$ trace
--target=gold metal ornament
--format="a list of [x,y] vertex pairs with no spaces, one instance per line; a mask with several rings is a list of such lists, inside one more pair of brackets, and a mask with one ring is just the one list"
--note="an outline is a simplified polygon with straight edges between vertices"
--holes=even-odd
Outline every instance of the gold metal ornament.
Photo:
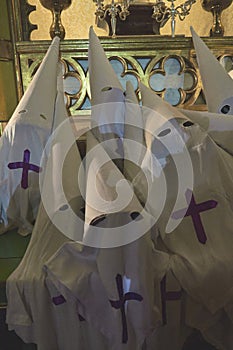
[[39,0],[43,7],[50,10],[52,13],[53,17],[53,21],[50,28],[50,34],[51,38],[55,37],[56,36],[61,37],[59,38],[64,39],[65,35],[65,29],[61,22],[61,12],[66,9],[71,5],[72,1],[73,0]]
[[204,10],[212,13],[213,17],[213,23],[212,27],[210,31],[210,36],[223,36],[224,34],[224,28],[221,21],[221,16],[222,12],[232,4],[232,0],[201,0],[201,4]]

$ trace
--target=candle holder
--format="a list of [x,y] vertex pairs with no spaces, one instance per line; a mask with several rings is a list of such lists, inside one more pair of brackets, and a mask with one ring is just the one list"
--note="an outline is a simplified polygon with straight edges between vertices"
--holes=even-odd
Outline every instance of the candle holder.
[[51,38],[52,38],[56,36],[61,37],[59,38],[64,39],[65,35],[65,29],[61,22],[61,12],[66,9],[71,5],[72,1],[73,0],[39,0],[42,6],[48,9],[52,12],[53,20],[53,21],[50,27],[50,34]]
[[190,12],[192,5],[197,1],[195,0],[188,0],[186,1],[182,4],[176,7],[175,6],[175,1],[177,0],[166,0],[171,3],[171,7],[166,6],[164,1],[157,0],[156,4],[153,7],[153,13],[152,17],[158,22],[162,22],[167,18],[171,18],[171,31],[173,39],[175,36],[175,31],[176,17],[178,16],[181,21],[183,21]]
[[224,28],[221,21],[221,15],[224,10],[232,4],[232,0],[201,0],[201,4],[204,10],[212,13],[213,17],[213,24],[211,29],[210,30],[210,36],[223,36],[224,34]]
[[104,5],[104,0],[93,0],[93,1],[96,5],[97,8],[95,14],[97,19],[101,21],[105,20],[106,16],[109,15],[110,17],[111,29],[112,33],[112,37],[116,37],[116,33],[117,15],[123,21],[125,21],[128,15],[130,14],[129,9],[130,4],[133,0],[123,0],[123,2],[116,2],[113,0],[110,4]]

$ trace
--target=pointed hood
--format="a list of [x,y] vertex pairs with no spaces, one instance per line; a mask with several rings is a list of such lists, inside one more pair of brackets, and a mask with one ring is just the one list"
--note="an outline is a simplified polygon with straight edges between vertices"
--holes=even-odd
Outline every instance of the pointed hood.
[[115,145],[113,143],[110,151],[111,157],[115,157],[116,153],[118,158],[123,158],[121,140],[124,133],[124,119],[125,113],[124,96],[124,92],[122,87],[118,80],[117,76],[104,51],[98,38],[94,32],[93,28],[91,26],[89,36],[89,51],[88,55],[89,65],[89,77],[91,94],[92,110],[92,122],[93,126],[99,126],[96,129],[95,134],[99,142],[111,138],[115,138]]
[[[0,206],[1,210],[0,215],[5,225],[11,222],[19,227],[19,232],[24,235],[30,233],[32,229],[32,225],[37,215],[38,206],[40,201],[39,180],[40,164],[41,158],[44,148],[52,129],[54,113],[54,108],[57,92],[57,71],[59,55],[59,38],[55,36],[41,64],[6,127],[0,141]],[[30,163],[28,170],[22,171],[26,163]],[[5,227],[0,227],[0,232],[4,231]]]
[[[142,168],[149,171],[152,181],[148,190],[148,201],[150,207],[150,211],[157,217],[160,213],[161,209],[166,199],[166,205],[169,206],[170,213],[178,209],[183,207],[187,204],[185,194],[187,188],[193,189],[193,170],[190,152],[191,150],[202,143],[206,136],[206,133],[202,131],[198,125],[194,124],[180,111],[159,97],[150,89],[142,84],[140,85],[142,100],[142,105],[147,151],[142,163]],[[166,220],[166,227],[165,232],[170,233],[179,225],[180,221],[168,216]],[[172,183],[174,175],[177,176],[177,184],[168,190],[169,196],[165,199],[164,195],[167,191],[165,178],[168,177]],[[175,189],[176,193],[172,193]],[[153,200],[157,197],[157,201]],[[137,186],[140,186],[139,181]]]
[[55,36],[43,60],[34,76],[25,93],[19,103],[17,107],[8,124],[10,125],[20,118],[20,121],[25,122],[31,125],[46,127],[51,127],[53,119],[54,107],[54,102],[56,98],[57,72],[57,65],[59,58],[59,47],[60,39]]
[[[82,169],[82,160],[77,146],[75,137],[67,112],[64,100],[64,96],[62,70],[62,66],[60,63],[59,68],[57,82],[57,96],[54,111],[53,132],[49,141],[46,146],[45,155],[42,165],[43,172],[40,177],[41,195],[44,207],[51,220],[56,227],[69,238],[75,240],[82,240],[83,218],[83,214],[81,210],[84,206],[81,191],[84,187],[84,176],[79,177],[79,171],[83,173]],[[69,221],[69,227],[66,226]]]
[[103,49],[101,44],[92,27],[91,26],[89,33],[89,48],[88,52],[89,74],[90,83],[91,97],[92,105],[94,105],[106,102],[121,102],[124,100],[123,95],[123,89],[112,66],[109,61]]
[[226,115],[201,111],[183,110],[183,113],[193,122],[199,124],[202,129],[205,130],[215,143],[222,148],[227,152],[233,156],[233,119]]
[[[85,201],[86,205],[85,216],[84,244],[89,246],[106,248],[115,247],[130,243],[140,237],[147,232],[153,219],[144,209],[137,198],[132,188],[121,172],[95,137],[91,130],[87,135],[87,147],[85,168],[86,172],[86,194]],[[139,215],[141,219],[134,218],[134,214]],[[122,224],[120,220],[124,221]],[[133,228],[131,231],[129,227]]]
[[[143,114],[144,122],[149,123],[152,123],[153,127],[157,129],[158,134],[162,126],[163,129],[165,123],[169,124],[169,120],[180,119],[187,119],[187,117],[180,111],[176,108],[172,106],[167,102],[165,101],[149,88],[144,85],[145,84],[140,83],[139,87],[140,87],[142,102]],[[150,125],[148,124],[148,129],[146,130],[151,130],[152,134],[155,130],[151,129]],[[156,117],[152,118],[146,118],[152,114]],[[148,132],[145,137],[148,143]]]
[[192,27],[191,28],[192,38],[197,57],[198,64],[200,72],[203,85],[204,92],[208,108],[208,111],[214,113],[233,114],[233,81],[229,75],[223,67],[218,61],[206,45],[196,33]]
[[[161,152],[162,150],[161,157],[163,153],[166,157],[169,153],[170,157],[177,154],[181,154],[190,147],[194,147],[195,144],[200,142],[207,134],[199,128],[199,123],[194,124],[182,111],[165,101],[149,88],[140,83],[140,87],[142,99],[142,107],[145,130],[145,138],[147,147],[155,147],[155,152],[159,151],[157,148],[160,142],[167,148],[167,152],[162,146]],[[152,145],[156,138],[156,147]]]

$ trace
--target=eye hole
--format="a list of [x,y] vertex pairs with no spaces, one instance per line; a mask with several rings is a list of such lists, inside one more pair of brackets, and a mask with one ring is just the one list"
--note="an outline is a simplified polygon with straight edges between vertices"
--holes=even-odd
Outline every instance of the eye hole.
[[193,125],[194,125],[194,123],[190,121],[187,121],[183,123],[184,128],[185,127],[189,127]]
[[112,90],[112,87],[107,87],[109,86],[102,88],[101,92],[102,91],[103,92]]
[[156,136],[161,137],[165,136],[171,132],[171,130],[172,129],[168,128],[164,130],[163,130]]
[[105,214],[103,214],[95,218],[91,221],[90,225],[95,226],[99,224],[106,219],[107,215]]
[[138,212],[133,212],[129,214],[131,215],[130,216],[132,220],[140,219],[141,214]]
[[25,109],[18,112],[20,114],[26,113],[28,111]]
[[221,109],[221,113],[225,114],[229,114],[228,113],[230,110],[230,105],[224,105]]
[[59,208],[60,211],[64,211],[68,209],[69,206],[66,204],[65,204]]

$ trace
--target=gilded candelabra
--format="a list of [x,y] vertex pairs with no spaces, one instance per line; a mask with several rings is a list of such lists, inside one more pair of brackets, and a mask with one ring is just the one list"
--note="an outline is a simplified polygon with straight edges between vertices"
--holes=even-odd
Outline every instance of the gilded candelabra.
[[58,36],[62,39],[64,39],[65,35],[65,29],[61,22],[61,12],[66,9],[71,5],[72,1],[73,0],[39,0],[43,7],[50,10],[52,12],[53,20],[53,21],[50,28],[50,35],[52,39],[54,36]]
[[117,17],[118,15],[120,19],[124,21],[130,13],[129,12],[129,7],[132,0],[124,0],[120,2],[115,2],[115,0],[112,0],[110,4],[104,5],[104,0],[93,0],[94,4],[95,3],[97,8],[95,14],[97,19],[101,20],[101,21],[105,20],[106,16],[108,15],[110,16],[112,33],[112,37],[116,37],[116,31]]
[[165,18],[171,18],[171,29],[172,37],[175,37],[175,31],[176,17],[178,16],[181,21],[183,21],[190,12],[192,5],[197,1],[195,0],[188,0],[186,1],[182,4],[176,7],[175,6],[175,1],[177,0],[168,0],[166,1],[171,2],[171,7],[166,6],[164,1],[157,0],[157,1],[153,7],[153,13],[152,17],[158,22],[163,22]]
[[223,36],[224,34],[224,28],[221,21],[221,15],[223,10],[224,10],[232,4],[232,0],[202,0],[201,2],[203,9],[207,11],[212,13],[213,17],[213,23],[212,27],[210,31],[210,36]]

